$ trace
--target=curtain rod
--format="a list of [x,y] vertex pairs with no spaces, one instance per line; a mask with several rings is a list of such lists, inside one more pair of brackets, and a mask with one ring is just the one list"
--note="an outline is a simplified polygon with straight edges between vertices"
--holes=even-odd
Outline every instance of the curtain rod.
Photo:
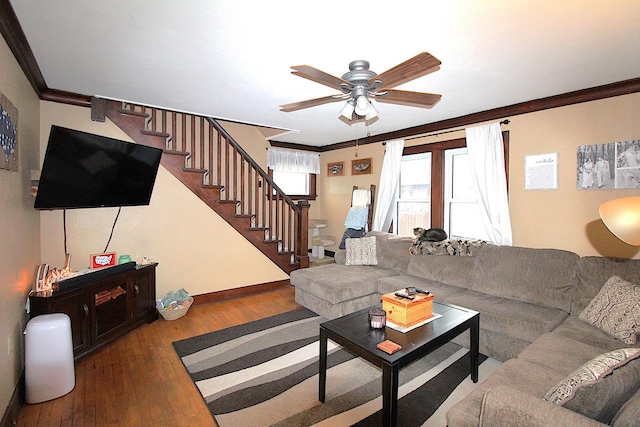
[[[408,141],[415,139],[427,137],[432,136],[438,136],[444,134],[460,131],[467,129],[465,128],[459,128],[457,129],[453,129],[441,132],[439,132],[428,134],[430,133],[414,136],[415,137],[406,138],[403,140]],[[503,124],[508,125],[510,122],[509,118],[501,121],[500,120],[499,124]],[[386,142],[383,142],[382,145],[386,145]]]

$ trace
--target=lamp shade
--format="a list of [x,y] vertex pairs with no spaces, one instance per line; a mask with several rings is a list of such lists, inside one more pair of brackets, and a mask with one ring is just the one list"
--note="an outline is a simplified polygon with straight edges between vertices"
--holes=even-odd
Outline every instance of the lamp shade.
[[353,113],[355,108],[352,99],[345,104],[340,113],[340,115],[344,117],[349,120],[352,120]]
[[603,203],[599,208],[599,213],[602,220],[609,230],[617,237],[624,242],[634,246],[640,246],[640,197],[625,197],[616,199]]
[[356,101],[355,112],[357,114],[360,116],[365,116],[369,113],[370,107],[370,103],[366,96],[359,96]]
[[368,121],[373,119],[379,115],[379,113],[377,109],[375,107],[371,101],[369,104],[369,111],[365,117],[366,120]]

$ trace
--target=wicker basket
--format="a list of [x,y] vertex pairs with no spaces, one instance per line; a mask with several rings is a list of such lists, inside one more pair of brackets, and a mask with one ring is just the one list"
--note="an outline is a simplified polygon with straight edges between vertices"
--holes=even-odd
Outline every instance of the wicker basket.
[[175,320],[184,316],[188,311],[194,300],[193,297],[189,297],[189,299],[185,301],[181,304],[174,308],[168,308],[158,309],[159,312],[165,320]]

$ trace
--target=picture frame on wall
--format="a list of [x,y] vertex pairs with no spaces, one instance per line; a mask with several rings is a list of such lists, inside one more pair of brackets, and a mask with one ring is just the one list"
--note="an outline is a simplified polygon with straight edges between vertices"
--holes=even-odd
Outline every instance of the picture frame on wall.
[[582,190],[621,189],[640,188],[640,140],[631,140],[618,142],[581,146],[577,150],[577,189]]
[[362,159],[355,159],[351,161],[351,175],[361,175],[372,174],[372,158],[366,158]]
[[345,172],[344,168],[344,164],[343,160],[338,162],[331,162],[327,164],[327,176],[343,176]]
[[0,147],[2,151],[0,153],[0,169],[18,172],[18,109],[0,92]]

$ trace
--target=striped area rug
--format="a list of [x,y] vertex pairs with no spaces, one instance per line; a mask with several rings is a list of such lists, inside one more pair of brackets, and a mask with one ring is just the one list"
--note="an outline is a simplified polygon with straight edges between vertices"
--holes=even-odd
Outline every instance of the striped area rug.
[[[319,326],[325,319],[306,309],[299,309],[260,320],[172,343],[219,427],[244,426],[371,426],[382,425],[381,370],[329,341],[327,381],[325,404],[318,401],[318,345]],[[444,426],[446,410],[476,387],[469,378],[469,357],[467,349],[450,343],[400,371],[398,422],[399,426]],[[499,363],[481,355],[480,380],[488,376]]]

